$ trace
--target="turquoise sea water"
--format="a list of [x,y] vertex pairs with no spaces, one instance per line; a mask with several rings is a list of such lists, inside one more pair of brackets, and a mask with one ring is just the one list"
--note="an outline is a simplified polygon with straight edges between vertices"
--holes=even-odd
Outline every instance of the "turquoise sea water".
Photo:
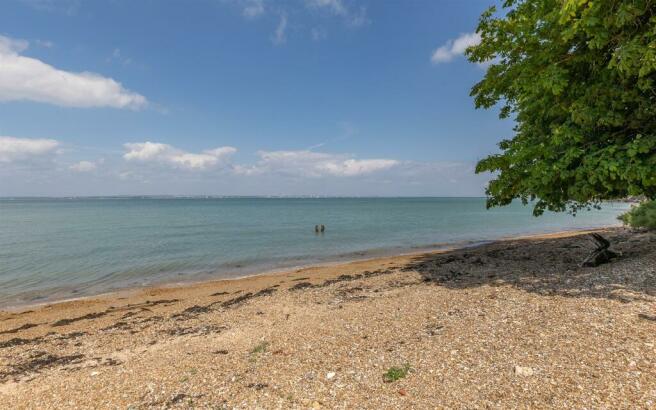
[[[484,198],[209,198],[85,198],[81,199],[0,199],[0,305],[32,303],[99,293],[123,288],[161,283],[242,276],[249,273],[321,262],[353,259],[441,246],[448,244],[485,241],[506,236],[615,225],[617,215],[628,207],[624,204],[608,204],[600,211],[581,212],[576,216],[549,213],[539,218],[532,217],[530,208],[518,204],[486,211]],[[325,234],[314,234],[314,224],[325,224]]]

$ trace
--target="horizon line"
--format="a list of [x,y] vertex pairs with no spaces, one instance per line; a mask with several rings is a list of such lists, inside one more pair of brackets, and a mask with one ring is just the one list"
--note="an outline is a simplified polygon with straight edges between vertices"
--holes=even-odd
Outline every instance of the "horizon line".
[[487,198],[484,196],[450,196],[446,195],[442,196],[428,195],[400,195],[396,196],[390,195],[364,195],[360,196],[350,195],[70,195],[52,196],[30,195],[28,196],[0,196],[0,200],[27,199],[223,199],[234,198],[285,199],[344,199],[389,198],[387,199],[396,198]]

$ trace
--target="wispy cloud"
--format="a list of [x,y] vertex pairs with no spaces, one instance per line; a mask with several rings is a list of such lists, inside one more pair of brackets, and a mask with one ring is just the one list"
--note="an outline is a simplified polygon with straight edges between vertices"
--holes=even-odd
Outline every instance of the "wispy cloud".
[[342,121],[337,124],[341,131],[340,134],[335,137],[328,139],[310,146],[305,149],[308,150],[313,150],[325,146],[325,145],[350,138],[355,135],[358,131],[356,127],[351,123],[347,121]]
[[333,15],[342,17],[349,26],[355,27],[359,27],[369,23],[369,20],[367,16],[367,12],[365,7],[360,7],[354,10],[346,6],[342,0],[305,0],[306,6],[311,9],[321,10],[325,10]]
[[120,48],[115,48],[112,52],[112,54],[107,58],[107,62],[117,62],[124,66],[128,66],[132,63],[132,59],[124,55]]
[[314,41],[319,41],[324,39],[328,36],[326,30],[321,27],[313,27],[311,30],[311,36]]
[[341,0],[306,0],[306,4],[310,7],[319,8],[323,8],[327,9],[336,15],[344,15],[348,13],[348,11]]
[[69,16],[73,16],[77,14],[80,4],[80,0],[21,0],[21,2],[38,11],[64,14]]
[[167,144],[152,142],[129,143],[123,144],[126,151],[123,157],[125,160],[145,163],[155,163],[169,166],[174,168],[190,170],[204,170],[212,168],[225,163],[232,154],[236,152],[235,148],[227,146],[206,150],[200,153],[192,153],[181,150]]
[[37,46],[45,48],[53,48],[55,45],[52,41],[46,40],[37,39],[33,41]]
[[370,20],[367,15],[367,9],[364,7],[360,7],[357,12],[351,12],[348,17],[347,22],[350,26],[354,27],[358,27],[366,25],[370,23]]
[[2,136],[0,139],[0,163],[8,163],[42,156],[56,152],[54,151],[61,145],[58,141],[51,139],[39,139],[19,138],[7,136]]
[[282,13],[277,27],[272,37],[272,41],[274,45],[283,45],[286,41],[287,16],[285,13]]
[[[344,21],[346,26],[354,28],[360,27],[370,23],[366,7],[347,3],[342,0],[298,0],[294,2],[279,2],[264,0],[219,0],[223,3],[239,9],[243,17],[248,20],[253,20],[266,16],[265,22],[276,19],[277,24],[273,33],[270,38],[271,42],[277,46],[287,43],[287,30],[289,26],[289,19],[292,15],[300,28],[304,26],[303,19],[309,17],[308,14],[338,18]],[[317,41],[327,38],[327,31],[322,26],[315,26],[308,29],[312,40]]]
[[356,159],[344,154],[336,154],[324,153],[306,150],[298,151],[259,151],[258,155],[260,159],[254,166],[235,166],[235,173],[246,175],[279,174],[315,178],[325,176],[334,176],[345,177],[363,175],[391,168],[400,162],[390,159]]
[[262,0],[244,0],[243,3],[243,7],[242,12],[243,16],[247,18],[252,19],[264,14],[265,10],[264,1]]
[[465,51],[468,47],[478,45],[482,39],[478,33],[465,33],[454,39],[450,39],[443,45],[434,50],[431,57],[431,63],[436,64],[451,62],[455,58],[464,54]]
[[126,89],[117,81],[97,74],[86,72],[75,73],[58,69],[37,59],[20,55],[28,46],[28,42],[0,36],[0,101],[33,101],[71,107],[104,107],[138,109],[147,105],[146,97]]

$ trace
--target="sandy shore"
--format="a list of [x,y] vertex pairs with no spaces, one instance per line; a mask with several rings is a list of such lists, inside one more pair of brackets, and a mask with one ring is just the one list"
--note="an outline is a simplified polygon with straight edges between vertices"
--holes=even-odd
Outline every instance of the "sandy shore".
[[438,407],[475,408],[656,408],[656,235],[609,228],[606,234],[623,256],[599,268],[578,267],[592,244],[580,234],[570,233],[501,241],[475,248],[391,257],[178,287],[153,288],[0,313],[0,408],[434,408]]

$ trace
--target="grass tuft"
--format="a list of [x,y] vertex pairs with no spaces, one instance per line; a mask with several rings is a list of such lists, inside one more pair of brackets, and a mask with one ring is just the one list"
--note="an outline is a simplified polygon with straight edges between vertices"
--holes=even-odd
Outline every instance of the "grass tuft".
[[389,368],[386,373],[383,374],[383,381],[389,383],[394,382],[406,377],[410,370],[410,365],[406,363],[402,367],[398,367],[394,366]]
[[266,352],[269,343],[265,341],[264,341],[260,343],[253,348],[250,353],[253,354],[258,354]]

